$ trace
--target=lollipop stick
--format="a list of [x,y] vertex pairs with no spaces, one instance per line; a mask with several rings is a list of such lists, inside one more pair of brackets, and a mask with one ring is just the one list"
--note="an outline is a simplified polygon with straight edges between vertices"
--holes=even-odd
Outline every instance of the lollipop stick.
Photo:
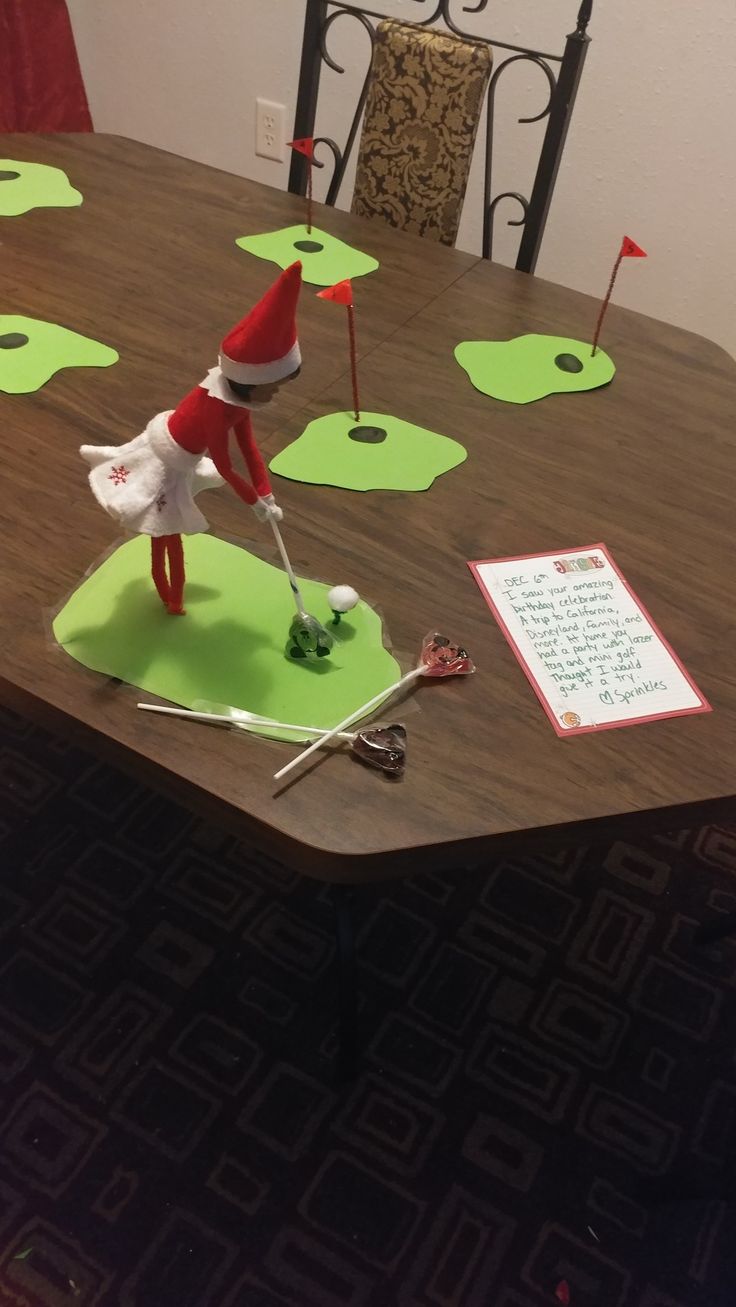
[[277,521],[273,515],[269,515],[269,518],[286,573],[294,596],[297,611],[302,618],[306,612],[303,599],[280,532]]
[[[268,727],[314,735],[321,737],[333,734],[325,728],[282,722],[242,710],[237,710],[242,716],[194,711],[180,708],[149,704],[140,702],[136,706],[142,710],[199,721],[212,722],[210,721],[222,722],[244,729],[252,729],[256,730]],[[341,738],[350,740],[354,739],[354,733],[341,733]]]
[[318,619],[306,611],[301,593],[282,538],[276,519],[273,514],[269,514],[269,518],[294,598],[297,612],[300,621],[308,625],[311,635],[321,646],[321,654],[328,653],[334,644],[334,639]]
[[312,168],[313,170],[312,158],[308,156],[307,169],[307,233],[311,235],[312,229],[313,203],[312,180]]
[[421,676],[424,672],[424,668],[416,668],[406,674],[392,686],[382,691],[349,715],[329,732],[309,746],[287,764],[274,774],[274,779],[278,780],[293,769],[318,748],[327,743],[355,721],[366,714],[371,709],[402,688]]
[[228,722],[233,725],[234,719],[227,715],[196,711],[175,707],[171,707],[138,702],[136,708],[149,712],[207,722],[214,721]]

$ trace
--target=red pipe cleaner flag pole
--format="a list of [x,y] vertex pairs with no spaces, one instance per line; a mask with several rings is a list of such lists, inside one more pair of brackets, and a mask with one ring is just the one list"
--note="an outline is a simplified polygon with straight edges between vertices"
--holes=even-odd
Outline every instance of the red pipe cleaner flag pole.
[[591,353],[591,357],[595,355],[603,321],[610,302],[613,289],[622,260],[626,257],[647,257],[646,252],[627,236],[624,235],[619,253],[614,264],[607,292],[603,300],[596,325]]
[[318,293],[318,297],[337,303],[345,305],[347,309],[353,401],[355,421],[360,421],[360,404],[357,373],[357,359],[354,308],[352,285],[350,279],[345,279]]
[[288,143],[291,148],[305,156],[307,160],[307,204],[306,209],[307,217],[306,224],[308,234],[311,234],[312,228],[313,205],[312,180],[314,153],[314,137],[296,139]]

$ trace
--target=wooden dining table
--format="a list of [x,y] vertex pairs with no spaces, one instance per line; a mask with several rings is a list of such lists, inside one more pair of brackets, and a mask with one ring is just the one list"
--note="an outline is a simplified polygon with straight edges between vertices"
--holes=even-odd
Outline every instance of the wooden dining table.
[[[475,391],[452,355],[460,339],[501,339],[535,329],[588,339],[596,318],[596,299],[336,210],[318,210],[317,224],[379,259],[379,269],[355,284],[362,393],[370,410],[395,414],[463,442],[468,460],[421,493],[359,492],[276,479],[298,573],[350,581],[383,615],[385,636],[405,670],[413,666],[424,633],[440,629],[469,648],[477,674],[440,684],[420,683],[410,693],[408,767],[399,783],[361,767],[344,747],[322,752],[277,786],[272,775],[292,752],[282,743],[136,712],[137,689],[87,670],[53,644],[48,619],[115,538],[115,527],[91,500],[78,450],[80,443],[121,443],[140,431],[152,414],[173,406],[213,362],[221,336],[271,284],[276,268],[237,249],[235,238],[302,221],[302,199],[117,136],[19,136],[4,138],[4,156],[60,166],[85,198],[80,208],[38,210],[0,221],[0,287],[3,310],[58,322],[117,348],[120,363],[103,370],[63,369],[34,394],[1,395],[0,698],[7,706],[83,743],[183,803],[235,828],[255,845],[308,876],[347,886],[440,868],[465,868],[496,857],[726,819],[734,812],[736,715],[733,556],[735,362],[708,339],[612,305],[603,342],[618,368],[610,387],[521,405],[502,404]],[[556,736],[472,578],[466,561],[585,546],[603,541],[712,706],[713,712],[565,738]],[[287,447],[311,418],[349,406],[350,386],[344,319],[304,287],[299,312],[303,373],[257,418],[257,437],[267,457]],[[207,496],[213,533],[262,549],[262,527],[226,487]]]

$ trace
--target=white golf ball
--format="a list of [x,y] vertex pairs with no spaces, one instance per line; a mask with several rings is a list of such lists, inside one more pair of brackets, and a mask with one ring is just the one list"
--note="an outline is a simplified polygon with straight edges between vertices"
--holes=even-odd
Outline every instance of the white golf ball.
[[352,609],[359,601],[360,596],[354,588],[348,585],[337,585],[330,590],[327,597],[329,605],[333,612],[345,613]]

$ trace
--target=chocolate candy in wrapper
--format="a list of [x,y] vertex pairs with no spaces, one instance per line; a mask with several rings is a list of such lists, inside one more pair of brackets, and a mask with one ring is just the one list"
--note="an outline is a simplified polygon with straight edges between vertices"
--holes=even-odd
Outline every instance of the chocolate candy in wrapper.
[[420,665],[425,675],[433,677],[441,677],[459,674],[469,674],[475,671],[475,667],[466,650],[445,635],[435,632],[430,632],[424,637],[420,658]]
[[357,733],[351,745],[352,752],[362,761],[394,777],[400,777],[404,772],[406,757],[406,730],[401,724],[392,724],[385,727],[368,728]]

